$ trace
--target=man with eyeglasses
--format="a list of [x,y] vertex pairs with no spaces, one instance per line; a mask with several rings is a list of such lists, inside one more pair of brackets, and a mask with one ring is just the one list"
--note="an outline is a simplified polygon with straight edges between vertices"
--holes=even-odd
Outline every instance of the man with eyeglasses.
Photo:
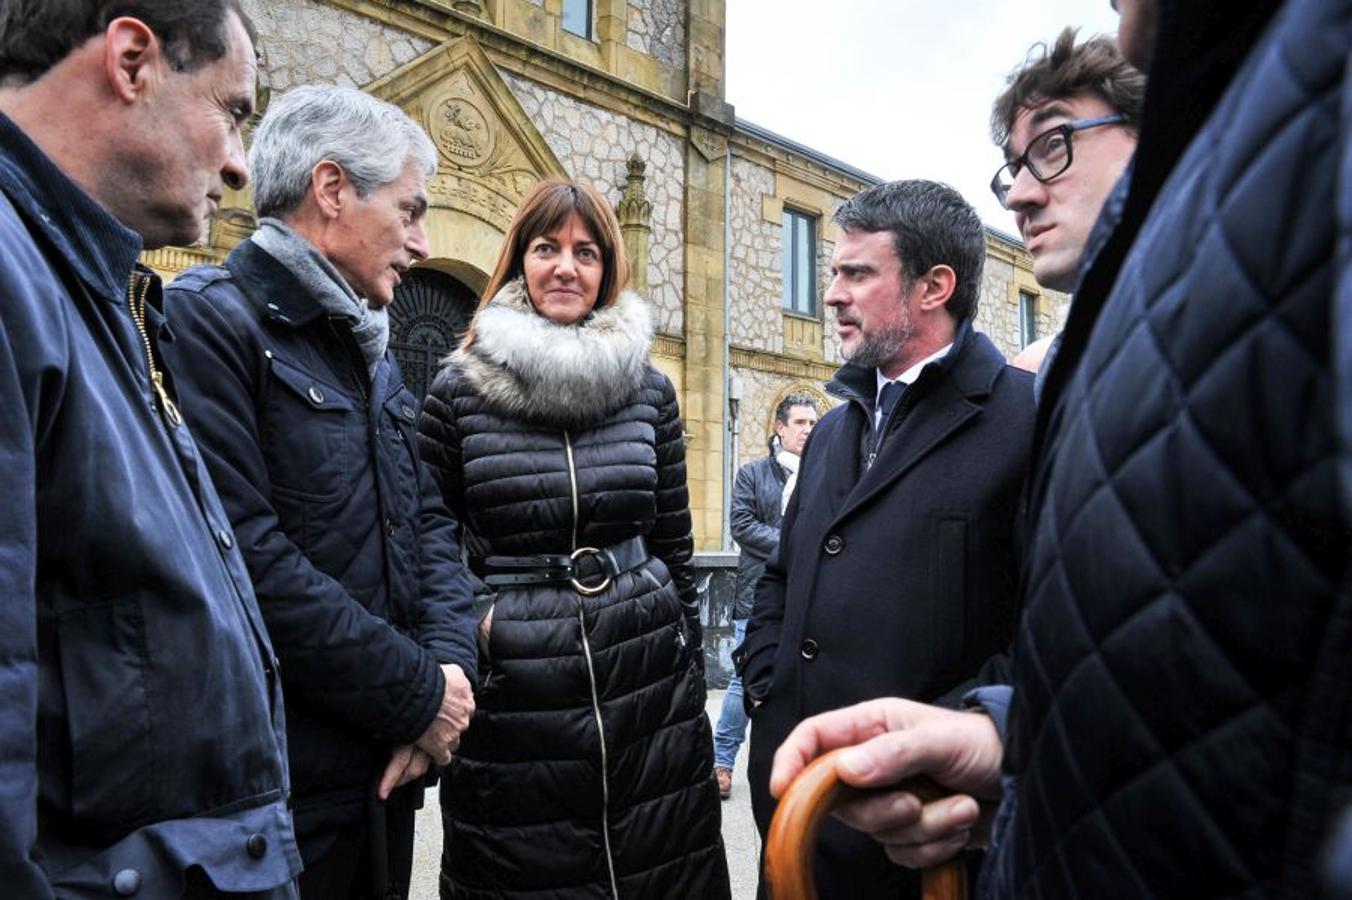
[[[1066,28],[1049,49],[1044,43],[1033,46],[1027,61],[1008,76],[1008,87],[994,103],[990,124],[994,142],[1003,149],[1006,161],[991,180],[991,189],[1004,207],[1014,212],[1015,222],[1033,260],[1033,274],[1043,287],[1072,294],[1093,228],[1107,197],[1127,169],[1137,143],[1136,131],[1144,92],[1144,77],[1123,59],[1111,37],[1099,36],[1077,44],[1075,29]],[[1037,372],[1057,338],[1050,336],[1033,343],[1015,358],[1014,365]]]

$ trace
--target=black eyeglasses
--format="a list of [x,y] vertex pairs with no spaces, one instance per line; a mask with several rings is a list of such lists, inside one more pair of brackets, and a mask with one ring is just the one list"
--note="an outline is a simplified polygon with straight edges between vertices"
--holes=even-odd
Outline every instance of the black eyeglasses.
[[1002,206],[1008,210],[1008,197],[1017,176],[1025,167],[1036,180],[1044,183],[1057,177],[1071,166],[1073,159],[1073,143],[1071,136],[1076,132],[1105,125],[1123,123],[1127,118],[1120,114],[1071,121],[1054,127],[1034,137],[1029,143],[1023,154],[1002,166],[991,180],[990,188]]

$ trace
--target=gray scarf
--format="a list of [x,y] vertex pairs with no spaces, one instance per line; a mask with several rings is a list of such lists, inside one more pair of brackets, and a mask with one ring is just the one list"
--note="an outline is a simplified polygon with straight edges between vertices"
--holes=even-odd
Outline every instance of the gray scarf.
[[379,363],[385,354],[389,337],[389,316],[384,308],[372,309],[364,299],[359,298],[330,261],[320,253],[303,237],[283,221],[272,217],[263,217],[251,240],[289,270],[330,315],[347,320],[368,366],[368,374],[373,377]]

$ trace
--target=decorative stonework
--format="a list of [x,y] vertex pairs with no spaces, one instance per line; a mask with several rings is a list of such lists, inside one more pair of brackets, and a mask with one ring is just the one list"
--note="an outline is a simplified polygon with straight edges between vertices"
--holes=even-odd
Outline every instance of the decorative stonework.
[[732,175],[731,230],[733,238],[730,254],[729,292],[731,315],[731,339],[733,343],[773,353],[783,352],[781,253],[782,249],[782,227],[766,221],[762,213],[763,198],[774,195],[775,177],[773,171],[734,155]]
[[726,138],[716,133],[703,128],[696,127],[691,129],[690,138],[691,142],[696,149],[707,162],[714,162],[723,158],[727,153],[728,146]]
[[402,107],[424,126],[439,150],[440,165],[428,188],[434,203],[472,215],[505,232],[526,192],[542,177],[563,174],[564,169],[538,132],[530,128],[525,112],[473,38],[467,37],[449,43],[370,87],[373,94]]
[[432,42],[371,20],[363,16],[337,9],[316,0],[242,0],[241,5],[262,36],[260,43],[266,55],[266,69],[260,72],[260,82],[273,91],[280,92],[300,84],[321,83],[363,87],[431,49]]
[[648,267],[648,294],[659,330],[679,335],[683,328],[684,242],[683,212],[685,180],[683,148],[679,137],[577,100],[510,73],[502,73],[526,114],[542,135],[568,175],[590,182],[618,207],[627,181],[627,160],[636,153],[646,164],[645,194],[652,206]]
[[164,247],[145,252],[141,257],[141,261],[168,279],[193,265],[219,262],[221,258],[208,249],[200,247]]
[[648,246],[651,234],[651,220],[652,205],[646,198],[644,185],[646,165],[642,159],[635,155],[627,161],[627,183],[617,211],[625,247],[631,268],[630,275],[631,286],[641,294],[647,295]]
[[684,69],[686,49],[684,11],[684,4],[676,0],[629,0],[627,12],[627,46],[635,51],[650,55],[670,67]]

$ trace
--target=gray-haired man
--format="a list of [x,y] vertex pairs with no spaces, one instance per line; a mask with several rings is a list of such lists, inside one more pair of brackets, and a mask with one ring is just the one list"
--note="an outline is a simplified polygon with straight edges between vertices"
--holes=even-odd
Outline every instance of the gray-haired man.
[[435,147],[403,112],[358,90],[303,86],[275,101],[256,133],[250,156],[260,228],[221,265],[192,268],[166,291],[184,412],[199,438],[245,557],[278,655],[286,694],[297,835],[306,869],[300,880],[302,896],[329,898],[407,895],[414,809],[421,803],[421,777],[432,764],[446,764],[474,708],[470,686],[477,664],[468,580],[459,560],[456,527],[416,453],[413,430],[417,404],[387,350],[388,324],[384,310],[406,270],[428,254],[423,225],[426,180],[436,169]]

